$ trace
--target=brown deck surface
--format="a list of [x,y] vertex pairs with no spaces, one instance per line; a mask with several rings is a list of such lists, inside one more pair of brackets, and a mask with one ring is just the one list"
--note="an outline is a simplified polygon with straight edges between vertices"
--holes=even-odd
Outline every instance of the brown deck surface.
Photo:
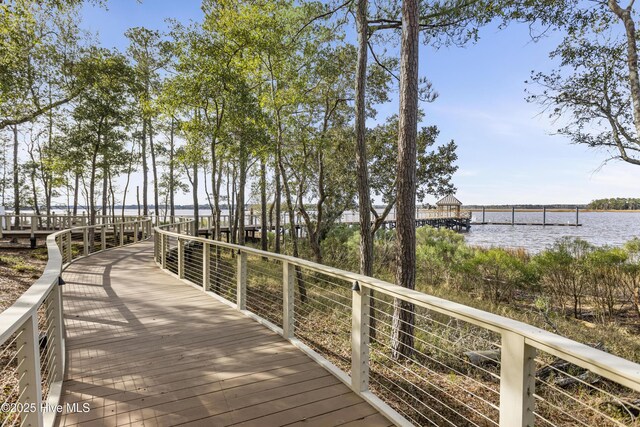
[[[152,243],[145,242],[88,257],[73,264],[64,272],[64,304],[67,333],[67,371],[62,400],[65,410],[58,418],[57,425],[105,426],[126,425],[162,426],[177,425],[223,426],[232,425],[278,426],[291,424],[322,426],[348,425],[389,426],[390,422],[338,380],[281,337],[238,312],[161,271],[152,261]],[[66,403],[89,403],[89,412],[66,411]]]

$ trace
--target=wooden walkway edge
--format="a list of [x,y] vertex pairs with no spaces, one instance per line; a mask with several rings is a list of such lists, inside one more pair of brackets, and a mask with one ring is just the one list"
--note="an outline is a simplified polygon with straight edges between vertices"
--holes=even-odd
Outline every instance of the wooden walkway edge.
[[152,261],[153,247],[152,242],[144,242],[94,255],[75,262],[64,273],[63,299],[67,341],[67,366],[62,399],[63,411],[57,419],[58,426],[168,426],[179,425],[202,426],[282,426],[286,425],[323,426],[390,426],[390,421],[365,402],[335,377],[291,344],[272,331],[196,289],[161,271]]

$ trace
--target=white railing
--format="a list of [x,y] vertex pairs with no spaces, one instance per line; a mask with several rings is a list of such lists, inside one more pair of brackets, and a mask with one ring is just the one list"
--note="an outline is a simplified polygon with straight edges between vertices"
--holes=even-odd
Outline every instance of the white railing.
[[[597,349],[520,322],[395,285],[381,280],[299,259],[226,243],[176,233],[177,225],[155,228],[155,260],[159,266],[269,327],[300,348],[398,425],[498,426],[503,427],[543,425],[574,426],[638,425],[640,411],[640,365]],[[404,349],[394,341],[394,331],[402,322],[414,329],[405,342]]]
[[61,273],[73,260],[98,252],[149,238],[151,230],[151,222],[145,218],[127,222],[80,227],[59,231],[47,237],[48,262],[42,275],[16,302],[0,314],[0,382],[2,393],[0,404],[0,426],[24,425],[39,426],[53,426],[57,412],[56,407],[60,401],[65,365],[65,340],[61,286]]
[[[2,231],[24,231],[53,230],[60,230],[89,225],[90,218],[86,215],[69,215],[65,214],[37,215],[32,213],[18,214],[7,213],[0,216],[0,238]],[[95,224],[108,224],[133,221],[140,219],[141,217],[129,215],[122,217],[121,215],[111,216],[96,215]]]
[[454,209],[453,211],[434,209],[419,209],[417,213],[416,219],[436,219],[455,218],[470,219],[472,216],[472,212],[467,210],[455,211]]

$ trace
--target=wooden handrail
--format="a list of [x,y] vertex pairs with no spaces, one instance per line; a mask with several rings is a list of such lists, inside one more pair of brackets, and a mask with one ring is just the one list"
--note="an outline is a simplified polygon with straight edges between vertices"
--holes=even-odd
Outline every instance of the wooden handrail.
[[[352,344],[354,346],[351,371],[359,373],[351,378],[332,364],[331,370],[355,391],[384,412],[390,419],[399,424],[409,423],[401,415],[369,394],[367,379],[362,376],[368,369],[368,355],[363,347],[363,334],[362,311],[368,304],[363,301],[371,291],[411,303],[499,334],[502,338],[501,369],[500,427],[532,425],[534,401],[531,382],[535,379],[535,365],[532,360],[537,349],[557,357],[640,393],[640,364],[625,359],[522,322],[501,316],[420,292],[401,287],[375,278],[286,255],[272,253],[244,246],[187,235],[166,230],[169,226],[155,228],[155,245],[161,244],[169,238],[176,239],[180,247],[187,243],[197,242],[203,244],[203,253],[211,253],[211,246],[233,250],[237,255],[252,255],[275,261],[281,262],[285,270],[295,267],[303,268],[330,277],[358,284],[358,290],[353,292],[352,319]],[[283,273],[283,307],[285,307],[283,328],[271,327],[293,343],[297,341],[291,334],[292,315],[291,296],[287,291],[292,285],[287,283],[293,274]],[[242,287],[238,286],[237,302],[244,301],[247,295],[240,295]],[[156,260],[161,267],[166,269],[163,250],[160,260]],[[313,358],[321,357],[323,366],[331,363],[314,352]],[[247,279],[242,277],[244,273],[237,271],[238,283]],[[183,261],[178,260],[182,271],[185,267]],[[179,256],[184,256],[184,251],[180,251]],[[238,309],[244,309],[236,302]],[[305,351],[310,350],[299,345]]]
[[[60,364],[57,368],[56,382],[49,384],[49,391],[46,403],[52,408],[60,402],[65,361],[65,346],[61,294],[59,286],[60,277],[65,268],[72,262],[88,255],[85,251],[79,256],[72,260],[72,234],[82,233],[83,238],[82,245],[87,248],[90,229],[105,229],[106,225],[95,225],[93,226],[73,227],[50,234],[46,240],[48,260],[44,271],[31,287],[27,290],[9,307],[0,314],[0,345],[6,343],[9,338],[18,332],[24,335],[23,348],[25,352],[23,362],[19,365],[21,377],[30,379],[24,383],[28,389],[21,390],[19,403],[32,406],[37,410],[21,414],[22,425],[51,426],[55,421],[55,412],[43,412],[40,406],[43,402],[40,374],[40,349],[38,331],[38,308],[49,298],[53,305],[52,317],[54,336],[53,344],[51,348]],[[130,225],[137,229],[142,225],[143,238],[150,238],[151,219],[143,219],[118,223],[121,228]],[[106,250],[103,244],[100,250],[92,253],[96,253]],[[59,244],[66,236],[66,243]],[[120,246],[125,244],[120,240]]]

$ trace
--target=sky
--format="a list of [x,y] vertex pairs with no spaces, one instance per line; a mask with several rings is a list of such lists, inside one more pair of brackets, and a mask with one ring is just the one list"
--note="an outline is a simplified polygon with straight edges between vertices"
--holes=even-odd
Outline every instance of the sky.
[[[639,197],[640,167],[617,161],[604,163],[610,157],[607,153],[572,144],[567,138],[553,134],[559,125],[540,112],[540,105],[525,102],[525,89],[536,90],[535,86],[525,84],[532,70],[549,71],[554,67],[547,55],[560,40],[556,34],[535,43],[531,41],[528,28],[523,25],[513,25],[503,31],[493,27],[481,29],[478,43],[462,48],[456,47],[436,49],[422,45],[420,52],[420,75],[430,79],[440,96],[435,102],[421,105],[426,113],[422,125],[437,125],[440,130],[440,143],[454,139],[458,146],[458,170],[454,176],[458,198],[465,204],[582,204],[598,198],[617,197]],[[124,33],[128,28],[139,26],[161,30],[168,29],[165,19],[170,18],[183,22],[202,19],[199,0],[150,0],[109,0],[107,9],[86,5],[82,11],[84,28],[95,33],[103,46],[126,50],[127,43]],[[379,106],[377,119],[369,122],[369,127],[398,111],[397,97],[394,93],[390,102]],[[176,203],[190,204],[190,195],[177,195]]]

